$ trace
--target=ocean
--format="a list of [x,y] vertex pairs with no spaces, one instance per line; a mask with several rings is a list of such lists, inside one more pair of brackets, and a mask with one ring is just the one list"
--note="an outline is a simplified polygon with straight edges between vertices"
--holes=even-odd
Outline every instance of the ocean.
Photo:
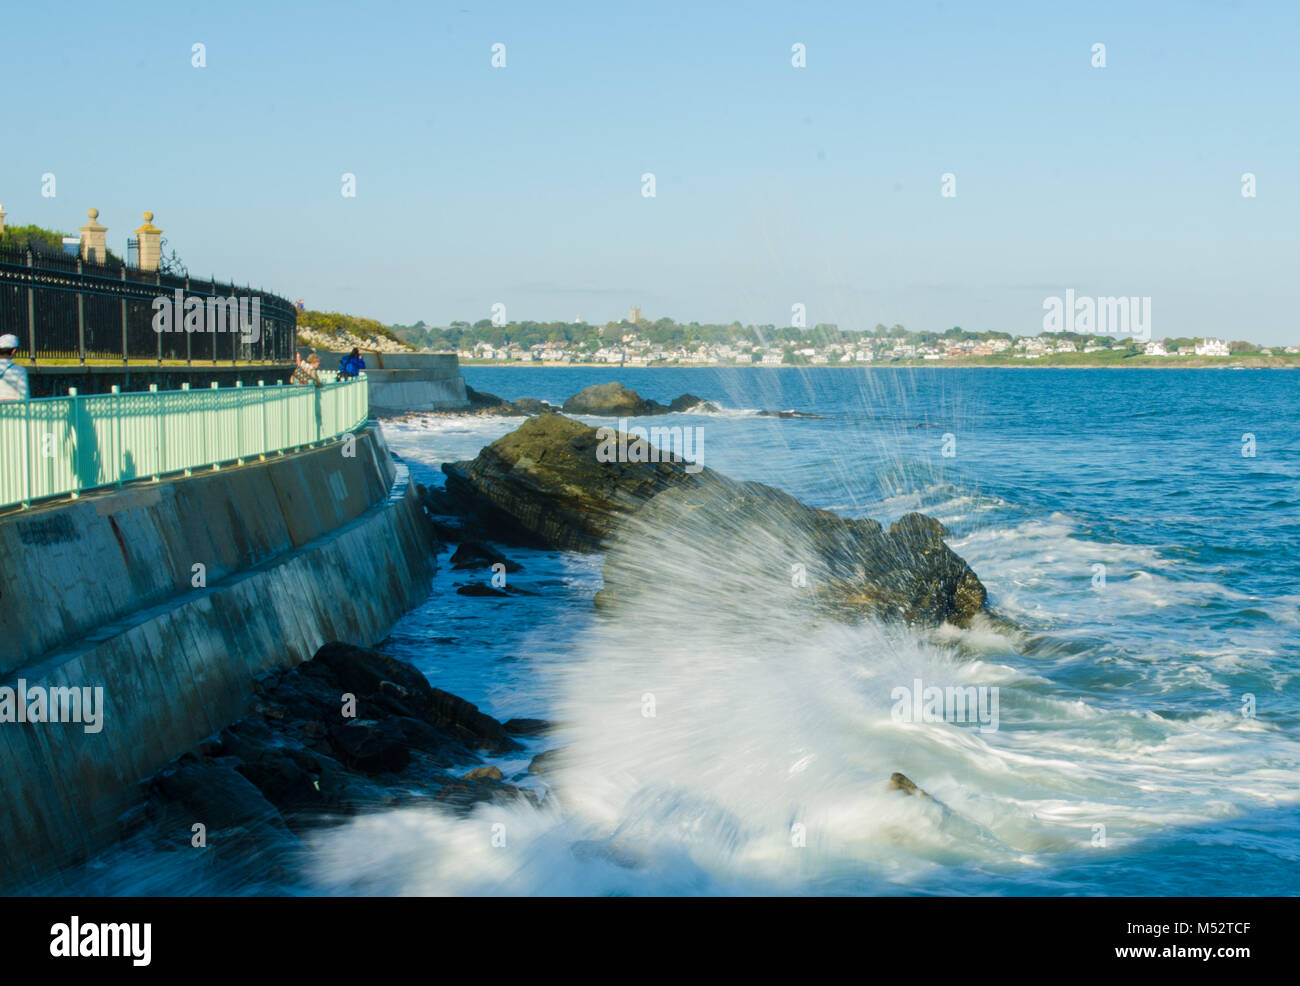
[[[989,607],[1021,629],[1018,635],[990,624],[932,634],[888,624],[800,626],[780,607],[753,608],[742,592],[689,602],[655,622],[624,626],[593,615],[591,598],[601,585],[601,556],[506,548],[524,569],[509,578],[527,596],[461,597],[453,588],[482,574],[450,571],[444,554],[427,604],[403,618],[383,648],[494,716],[555,719],[557,730],[498,762],[507,776],[522,774],[533,754],[562,746],[564,768],[528,779],[542,805],[480,806],[468,815],[409,808],[372,814],[310,835],[299,870],[275,885],[287,893],[440,894],[1287,895],[1300,889],[1300,409],[1300,374],[1281,371],[811,368],[662,369],[465,367],[468,384],[506,398],[537,397],[558,404],[587,385],[616,380],[664,404],[684,391],[717,403],[721,413],[672,415],[654,422],[700,429],[702,463],[734,478],[767,482],[818,508],[888,523],[913,510],[936,516],[989,591]],[[441,485],[441,462],[469,458],[521,419],[431,416],[384,425],[389,443],[420,483]],[[995,720],[912,715],[911,694],[933,686],[996,695]],[[731,574],[788,560],[763,558],[751,545],[722,543],[711,556]],[[91,890],[130,891],[134,861],[105,855]],[[892,772],[902,772],[930,797],[907,797],[889,786]],[[147,865],[153,889],[172,882],[156,860]],[[683,561],[669,549],[661,560],[666,580]],[[817,417],[761,416],[789,409]]]

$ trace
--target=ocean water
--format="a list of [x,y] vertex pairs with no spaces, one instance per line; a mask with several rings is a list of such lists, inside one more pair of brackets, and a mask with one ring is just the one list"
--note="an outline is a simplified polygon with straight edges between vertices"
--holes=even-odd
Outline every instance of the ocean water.
[[[744,539],[675,548],[670,533],[647,550],[656,572],[627,621],[595,617],[590,600],[601,584],[600,556],[508,549],[524,566],[511,583],[532,593],[504,599],[456,596],[453,587],[484,575],[440,570],[430,602],[401,621],[384,647],[493,715],[553,718],[559,728],[500,765],[519,776],[535,752],[563,748],[553,770],[520,781],[541,796],[541,805],[481,806],[466,817],[416,808],[376,813],[311,835],[299,870],[283,889],[300,894],[668,894],[1279,895],[1300,891],[1300,374],[1280,371],[995,369],[464,369],[468,383],[501,396],[561,400],[587,385],[615,379],[661,402],[687,391],[721,405],[720,415],[674,415],[654,423],[701,428],[703,463],[733,477],[776,485],[813,506],[887,523],[914,509],[936,516],[989,590],[989,606],[1021,630],[989,624],[931,634],[876,624],[807,626],[791,610],[731,589],[702,597],[673,591],[685,567],[714,566],[721,586],[761,566],[789,564]],[[422,483],[441,483],[440,462],[471,457],[519,420],[430,416],[385,426],[390,444]],[[996,729],[965,721],[899,721],[896,689],[928,686],[984,689],[998,698]],[[888,783],[901,770],[931,797],[906,797]],[[796,410],[821,417],[765,418],[758,410]]]

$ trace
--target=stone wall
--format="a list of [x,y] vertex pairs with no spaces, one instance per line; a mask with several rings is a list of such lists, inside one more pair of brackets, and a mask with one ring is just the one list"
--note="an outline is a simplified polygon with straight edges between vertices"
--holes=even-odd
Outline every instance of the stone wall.
[[[426,600],[433,569],[431,530],[401,467],[392,462],[377,429],[357,435],[352,457],[340,441],[265,462],[104,494],[0,517],[0,687],[103,687],[103,729],[88,733],[82,723],[0,723],[0,788],[7,796],[0,818],[0,853],[7,862],[0,883],[15,884],[76,860],[118,838],[117,817],[133,800],[135,785],[174,757],[245,713],[256,676],[272,667],[302,662],[330,639],[372,645],[382,640],[402,614]],[[195,586],[195,565],[203,565],[203,585]]]

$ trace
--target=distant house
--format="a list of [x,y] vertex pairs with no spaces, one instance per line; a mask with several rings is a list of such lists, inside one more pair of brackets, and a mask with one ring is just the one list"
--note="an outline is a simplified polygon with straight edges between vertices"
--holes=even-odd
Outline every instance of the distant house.
[[1230,350],[1227,342],[1219,339],[1207,338],[1196,344],[1195,350],[1195,354],[1199,356],[1226,356],[1230,355]]
[[1169,356],[1163,341],[1153,340],[1146,344],[1144,352],[1148,356]]
[[783,361],[783,355],[780,353],[767,353],[762,356],[761,361],[761,365],[780,365]]

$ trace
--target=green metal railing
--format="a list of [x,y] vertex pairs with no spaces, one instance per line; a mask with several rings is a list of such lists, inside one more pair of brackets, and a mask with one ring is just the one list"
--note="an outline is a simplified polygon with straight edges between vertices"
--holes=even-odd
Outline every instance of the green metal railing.
[[364,376],[318,387],[281,384],[202,389],[172,391],[120,392],[116,385],[109,394],[79,395],[73,388],[66,397],[0,402],[0,509],[39,500],[123,483],[244,461],[338,437],[359,427],[368,418],[368,381]]

